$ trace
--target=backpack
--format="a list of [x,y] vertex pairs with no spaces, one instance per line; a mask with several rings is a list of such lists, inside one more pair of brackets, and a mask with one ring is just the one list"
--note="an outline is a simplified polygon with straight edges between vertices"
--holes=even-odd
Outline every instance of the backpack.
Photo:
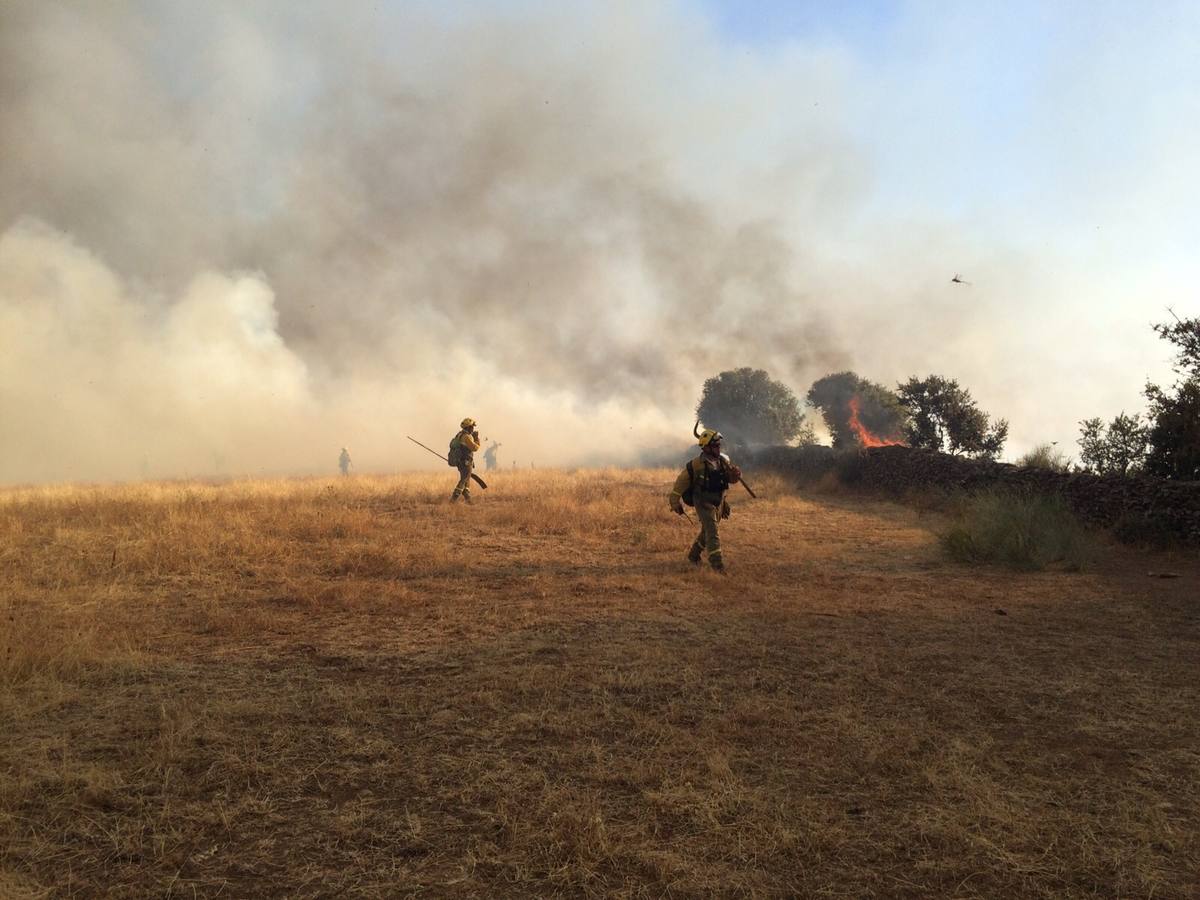
[[450,442],[448,450],[447,459],[448,465],[453,468],[457,468],[461,465],[462,459],[462,449],[459,441],[459,437],[457,434]]
[[694,498],[695,476],[692,466],[692,461],[690,460],[685,464],[689,474],[689,484],[687,488],[681,496],[682,503],[690,507],[694,507]]

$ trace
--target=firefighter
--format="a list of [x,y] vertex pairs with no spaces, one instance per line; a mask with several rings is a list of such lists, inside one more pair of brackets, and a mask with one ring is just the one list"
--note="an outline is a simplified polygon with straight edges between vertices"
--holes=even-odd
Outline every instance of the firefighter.
[[725,570],[719,535],[719,521],[730,516],[730,509],[725,497],[729,487],[741,480],[741,471],[721,451],[722,435],[711,428],[697,434],[701,454],[686,464],[677,478],[669,498],[670,508],[679,515],[684,515],[683,505],[685,497],[693,503],[701,523],[701,529],[687,555],[688,560],[695,565],[700,565],[703,553],[707,551],[709,563],[714,571],[723,574]]
[[338,461],[339,469],[343,477],[348,476],[351,465],[351,458],[347,448],[342,446]]
[[470,486],[473,468],[474,452],[480,448],[480,441],[476,422],[469,417],[463,419],[458,433],[451,441],[449,447],[449,459],[457,467],[460,477],[451,497],[451,502],[455,502],[461,497],[466,503],[471,504]]
[[496,469],[498,465],[497,458],[497,451],[503,445],[493,440],[492,444],[484,451],[485,470],[490,471]]

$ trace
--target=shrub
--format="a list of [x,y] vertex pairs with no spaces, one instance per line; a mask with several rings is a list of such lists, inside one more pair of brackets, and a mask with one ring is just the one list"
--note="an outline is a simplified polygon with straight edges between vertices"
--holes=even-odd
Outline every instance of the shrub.
[[846,486],[854,486],[862,483],[866,475],[868,460],[866,456],[857,452],[843,452],[837,458],[835,470],[839,481]]
[[1052,445],[1044,443],[1036,446],[1017,461],[1017,465],[1021,467],[1044,469],[1059,472],[1069,472],[1072,461]]
[[1122,543],[1162,550],[1175,549],[1182,545],[1179,532],[1163,519],[1149,515],[1143,512],[1130,512],[1121,516],[1112,526],[1112,535]]
[[941,535],[942,546],[952,558],[965,562],[995,562],[1026,570],[1040,570],[1051,564],[1058,564],[1071,571],[1081,570],[1093,557],[1093,544],[1089,535],[1060,497],[1021,491],[1013,492],[995,491],[973,495],[965,503],[958,522]]

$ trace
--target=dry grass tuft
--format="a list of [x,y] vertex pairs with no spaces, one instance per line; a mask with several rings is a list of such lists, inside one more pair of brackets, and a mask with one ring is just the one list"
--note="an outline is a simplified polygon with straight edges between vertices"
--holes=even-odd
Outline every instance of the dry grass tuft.
[[[801,497],[775,476],[753,479],[761,501],[738,494],[723,533],[731,578],[692,568],[682,559],[694,530],[665,509],[671,471],[498,472],[472,508],[446,504],[454,473],[378,478],[0,490],[0,896],[652,896],[1195,896],[1200,879],[1200,645],[1195,560],[1111,548],[1087,575],[963,568],[945,561],[937,543],[945,514],[835,493]],[[1181,579],[1147,579],[1144,572],[1170,568]]]
[[975,494],[960,500],[956,522],[941,535],[942,545],[951,557],[963,562],[998,562],[1018,569],[1041,570],[1050,565],[1059,565],[1071,571],[1082,571],[1096,556],[1095,542],[1061,497],[1025,491],[991,491]]

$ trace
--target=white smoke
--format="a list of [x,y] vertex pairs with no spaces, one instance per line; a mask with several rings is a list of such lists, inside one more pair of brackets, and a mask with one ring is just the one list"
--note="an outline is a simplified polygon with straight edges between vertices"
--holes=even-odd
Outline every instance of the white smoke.
[[4,467],[0,478],[29,480],[194,473],[207,474],[223,469],[225,460],[252,447],[269,448],[312,403],[305,364],[285,346],[276,329],[275,297],[259,275],[199,272],[177,298],[159,301],[131,290],[101,261],[66,236],[40,223],[25,221],[0,234],[0,322],[5,338],[0,364],[0,403],[8,420],[0,444]]

